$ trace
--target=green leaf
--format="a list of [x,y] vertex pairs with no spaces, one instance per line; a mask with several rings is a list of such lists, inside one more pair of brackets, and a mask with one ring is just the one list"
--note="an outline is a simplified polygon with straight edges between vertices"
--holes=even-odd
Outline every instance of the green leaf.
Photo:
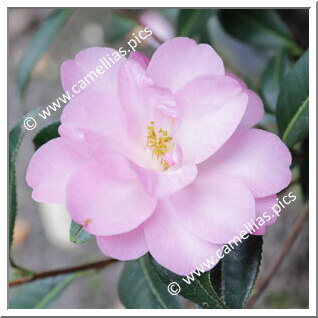
[[84,230],[83,226],[78,224],[72,220],[71,226],[70,229],[70,238],[71,242],[72,242],[79,245],[84,243],[88,241],[92,238],[92,236]]
[[307,50],[287,74],[284,79],[278,99],[277,106],[277,121],[280,135],[285,143],[290,147],[301,141],[307,137],[309,133],[309,55]]
[[283,47],[291,49],[295,54],[299,52],[299,48],[293,41],[290,32],[275,10],[265,9],[224,9],[219,11],[219,17],[223,26],[228,33],[242,41],[263,48],[279,48]]
[[57,299],[60,295],[69,285],[73,281],[78,278],[88,274],[90,272],[78,272],[76,273],[56,276],[37,280],[23,285],[10,288],[9,299],[9,309],[34,309],[47,308],[53,301]]
[[215,291],[220,298],[221,298],[222,292],[222,260],[220,260],[217,264],[210,272],[210,277],[211,283]]
[[26,115],[22,120],[18,122],[16,126],[10,130],[9,135],[9,234],[9,257],[10,265],[14,268],[19,270],[20,274],[28,275],[33,273],[27,269],[23,268],[19,266],[13,261],[11,253],[11,249],[13,238],[16,217],[17,213],[18,205],[17,201],[16,178],[16,162],[19,148],[25,134],[26,129],[22,128],[24,119],[30,116],[34,116],[34,113],[38,111],[36,108],[35,110]]
[[70,15],[72,11],[71,9],[58,9],[48,16],[48,17],[42,24],[40,28],[34,37],[26,50],[23,55],[20,61],[18,73],[18,82],[20,93],[21,95],[25,90],[29,80],[30,74],[33,68],[37,62],[49,48],[53,40]]
[[148,254],[138,260],[126,262],[126,264],[119,282],[118,290],[119,298],[126,308],[134,309],[173,308],[180,308],[177,296],[170,295],[165,284],[160,279],[158,275],[154,269]]
[[215,10],[209,9],[181,9],[178,16],[177,21],[177,36],[185,36],[189,37],[196,38],[202,42],[209,42],[207,33],[206,24],[211,15],[215,12]]
[[261,84],[261,93],[263,98],[264,104],[266,109],[272,112],[275,112],[279,93],[281,85],[283,81],[284,77],[290,69],[290,62],[287,53],[283,50],[275,55],[270,61],[267,66],[263,74]]
[[122,15],[115,12],[114,12],[109,22],[105,25],[104,38],[107,43],[112,43],[121,39],[127,34],[135,27],[138,26],[136,22]]
[[[9,132],[9,252],[11,251],[11,247],[13,238],[14,228],[17,211],[17,201],[16,180],[16,161],[19,147],[26,131],[22,129],[22,120]],[[11,261],[11,256],[10,259]]]
[[[220,298],[217,294],[211,283],[210,274],[209,272],[201,273],[197,270],[200,276],[194,275],[191,278],[187,277],[187,278],[183,277],[171,272],[157,263],[153,258],[152,260],[154,267],[162,280],[167,286],[171,283],[176,282],[180,287],[180,295],[192,301],[200,306],[205,309],[212,308],[227,308],[227,307]],[[185,278],[186,281],[182,280]]]
[[261,261],[262,249],[262,236],[249,236],[249,238],[243,241],[233,249],[222,259],[222,297],[229,308],[243,308],[243,307],[251,292],[258,274]]
[[52,139],[59,137],[60,137],[59,133],[58,132],[58,128],[60,125],[61,124],[59,120],[58,122],[55,122],[47,126],[38,132],[36,136],[34,137],[33,142],[36,150],[46,143]]

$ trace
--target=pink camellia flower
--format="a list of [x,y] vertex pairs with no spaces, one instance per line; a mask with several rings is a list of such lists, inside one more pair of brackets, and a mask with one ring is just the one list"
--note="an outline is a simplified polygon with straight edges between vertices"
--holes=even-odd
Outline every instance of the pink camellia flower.
[[[291,156],[283,142],[274,134],[251,127],[262,119],[264,111],[261,99],[234,75],[225,73],[222,60],[209,45],[196,43],[189,38],[175,38],[167,41],[158,48],[150,60],[136,51],[128,58],[122,57],[107,71],[66,105],[61,118],[60,137],[52,140],[41,147],[31,159],[26,176],[28,185],[33,188],[33,199],[40,202],[61,203],[66,205],[73,220],[83,226],[87,232],[96,236],[98,245],[103,253],[113,258],[124,260],[136,259],[148,252],[163,266],[180,275],[188,274],[243,230],[246,223],[254,221],[276,203],[276,194],[289,184],[291,177]],[[114,54],[115,50],[108,48],[90,48],[79,53],[75,59],[63,63],[61,72],[63,88],[71,92],[72,85],[91,72],[102,57]],[[265,226],[274,223],[274,219],[260,227],[254,234],[265,234]]]

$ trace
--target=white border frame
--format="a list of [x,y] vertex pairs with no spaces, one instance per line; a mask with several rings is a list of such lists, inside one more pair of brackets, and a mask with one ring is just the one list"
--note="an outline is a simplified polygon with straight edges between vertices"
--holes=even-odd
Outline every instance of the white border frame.
[[[231,7],[235,8],[238,4],[242,7],[255,7],[295,8],[310,7],[309,14],[309,37],[310,49],[309,53],[310,71],[310,112],[309,125],[310,137],[309,141],[310,149],[310,167],[309,190],[310,198],[309,209],[310,213],[309,232],[309,304],[309,309],[238,309],[231,309],[215,310],[211,309],[201,310],[182,309],[178,310],[168,309],[163,311],[159,309],[139,309],[135,310],[127,309],[59,309],[27,310],[7,309],[7,283],[7,265],[5,261],[1,261],[1,276],[0,294],[1,298],[0,309],[1,316],[57,316],[61,315],[74,316],[105,316],[109,315],[116,316],[158,316],[162,315],[185,316],[208,316],[212,315],[223,316],[308,316],[316,316],[316,106],[316,5],[316,1],[294,1],[270,0],[257,2],[244,0],[239,2],[223,0],[206,1],[198,0],[194,2],[164,0],[156,2],[143,1],[137,0],[133,2],[118,0],[112,3],[116,7],[171,7],[192,8],[194,3],[197,7],[208,7],[212,5],[219,8]],[[0,59],[3,71],[7,69],[7,24],[7,9],[17,7],[25,8],[26,2],[22,0],[13,0],[1,5],[0,21],[1,25],[0,34],[6,49],[0,50]],[[43,8],[58,7],[86,7],[82,5],[89,4],[89,7],[104,7],[106,1],[91,0],[87,3],[73,0],[62,0],[48,1],[27,0],[28,7],[39,7]],[[0,109],[0,118],[4,120],[7,116],[7,82],[3,80],[7,76],[2,76],[1,95],[4,100]],[[3,222],[1,234],[1,255],[7,255],[7,222]],[[8,133],[7,125],[0,126],[2,150],[9,145],[4,138]],[[7,180],[3,179],[1,185],[1,202],[7,202]],[[6,175],[7,160],[6,156],[1,156],[2,176]]]

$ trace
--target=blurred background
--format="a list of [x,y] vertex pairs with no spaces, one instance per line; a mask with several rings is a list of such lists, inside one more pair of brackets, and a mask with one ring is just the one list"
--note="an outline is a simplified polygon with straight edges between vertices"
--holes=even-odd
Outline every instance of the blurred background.
[[[54,13],[54,9],[8,9],[9,31],[8,86],[8,121],[10,130],[27,113],[37,107],[43,109],[63,93],[60,78],[60,66],[63,61],[73,58],[79,51],[92,46],[109,46],[116,49],[126,44],[134,32],[143,26],[148,26],[156,36],[138,45],[137,49],[150,57],[159,43],[177,35],[189,36],[200,42],[211,44],[223,59],[227,70],[241,77],[249,86],[263,97],[267,113],[261,125],[267,129],[276,132],[275,105],[277,98],[274,91],[263,89],[264,73],[277,51],[271,48],[265,49],[236,36],[227,22],[229,12],[224,13],[219,10],[183,10],[182,15],[179,9],[126,10],[106,9],[75,9],[54,27],[58,30],[49,45],[38,58],[33,56],[34,63],[26,80],[19,72],[19,66],[28,49],[32,51],[32,41],[50,15]],[[94,239],[79,246],[70,242],[69,237],[70,218],[64,208],[56,205],[39,205],[31,199],[31,189],[26,185],[25,176],[27,165],[34,151],[32,140],[41,128],[59,119],[61,109],[49,119],[40,122],[35,130],[27,132],[20,148],[17,163],[17,184],[18,210],[12,251],[16,262],[31,270],[40,271],[79,265],[106,258],[99,250]],[[308,224],[306,224],[280,268],[255,306],[257,308],[308,308]],[[59,297],[49,308],[124,308],[117,297],[117,284],[123,267],[123,263],[116,263],[96,274],[78,279],[69,286],[60,298]],[[301,173],[296,165],[293,170],[295,182],[286,191],[293,191],[298,199],[283,211],[276,224],[269,228],[264,238],[263,255],[259,279],[264,277],[273,263],[297,218],[305,206],[306,197],[297,178]],[[300,52],[308,48],[308,29],[309,10],[295,9],[275,10],[275,14],[290,31],[297,46],[289,48],[286,65],[293,63],[298,57]],[[13,287],[9,298],[11,298],[23,291],[20,287]],[[187,22],[197,20],[194,25]],[[185,306],[192,306],[185,301]]]

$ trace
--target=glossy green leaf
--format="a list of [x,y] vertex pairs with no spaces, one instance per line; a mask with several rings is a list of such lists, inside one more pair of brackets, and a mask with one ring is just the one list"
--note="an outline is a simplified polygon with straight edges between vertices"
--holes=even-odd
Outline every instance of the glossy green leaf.
[[161,280],[155,270],[148,254],[137,260],[127,262],[120,279],[118,289],[119,298],[126,308],[133,309],[141,309],[168,308],[172,309],[177,308],[181,308],[177,296],[170,295],[165,284]]
[[185,36],[193,38],[197,38],[202,42],[209,42],[206,24],[209,18],[215,11],[211,9],[181,9],[178,16],[177,21],[177,36]]
[[267,9],[224,9],[219,11],[219,17],[223,26],[228,33],[242,41],[263,48],[279,48],[283,47],[291,49],[294,53],[299,53],[299,48],[293,41],[290,32],[275,10]]
[[249,236],[249,238],[243,241],[237,246],[233,246],[234,248],[222,259],[222,297],[229,308],[243,308],[243,307],[251,292],[258,274],[261,261],[262,249],[262,242],[263,244],[262,236]]
[[88,241],[92,238],[92,236],[84,230],[83,226],[78,224],[72,220],[71,226],[70,229],[70,240],[74,243],[79,245],[84,243]]
[[16,161],[19,147],[23,138],[25,131],[22,127],[22,120],[9,132],[9,251],[10,251],[12,243],[15,222],[17,211],[17,202],[16,181]]
[[[201,307],[206,309],[209,308],[227,308],[220,298],[217,294],[211,283],[210,274],[209,272],[201,273],[197,271],[201,276],[194,275],[188,278],[183,277],[173,273],[160,265],[153,259],[152,260],[154,267],[162,280],[167,286],[171,283],[176,282],[180,287],[180,295],[192,301],[197,304]],[[185,278],[185,280],[182,279]]]
[[34,37],[26,50],[23,55],[20,61],[18,72],[18,82],[19,88],[21,95],[25,90],[29,80],[30,74],[33,68],[37,62],[49,48],[53,40],[70,15],[73,10],[67,9],[58,9],[48,16],[48,17],[42,24],[40,28]]
[[307,50],[287,74],[284,79],[278,99],[277,106],[277,121],[280,134],[284,142],[290,147],[301,141],[307,137],[309,133],[309,56]]
[[58,128],[60,125],[60,121],[59,121],[51,124],[39,131],[35,137],[34,136],[33,142],[36,150],[46,143],[52,139],[59,137],[60,137],[59,133],[58,132]]
[[47,308],[52,302],[58,298],[65,289],[69,286],[71,282],[78,278],[88,274],[90,272],[79,272],[75,273],[56,276],[37,280],[23,285],[10,288],[9,297],[9,309],[34,309]]
[[278,97],[280,90],[281,85],[283,81],[284,77],[290,69],[290,62],[288,56],[286,52],[282,50],[275,55],[270,61],[267,66],[263,74],[261,82],[261,92],[263,99],[264,104],[266,109],[272,112],[275,112],[277,104]]

